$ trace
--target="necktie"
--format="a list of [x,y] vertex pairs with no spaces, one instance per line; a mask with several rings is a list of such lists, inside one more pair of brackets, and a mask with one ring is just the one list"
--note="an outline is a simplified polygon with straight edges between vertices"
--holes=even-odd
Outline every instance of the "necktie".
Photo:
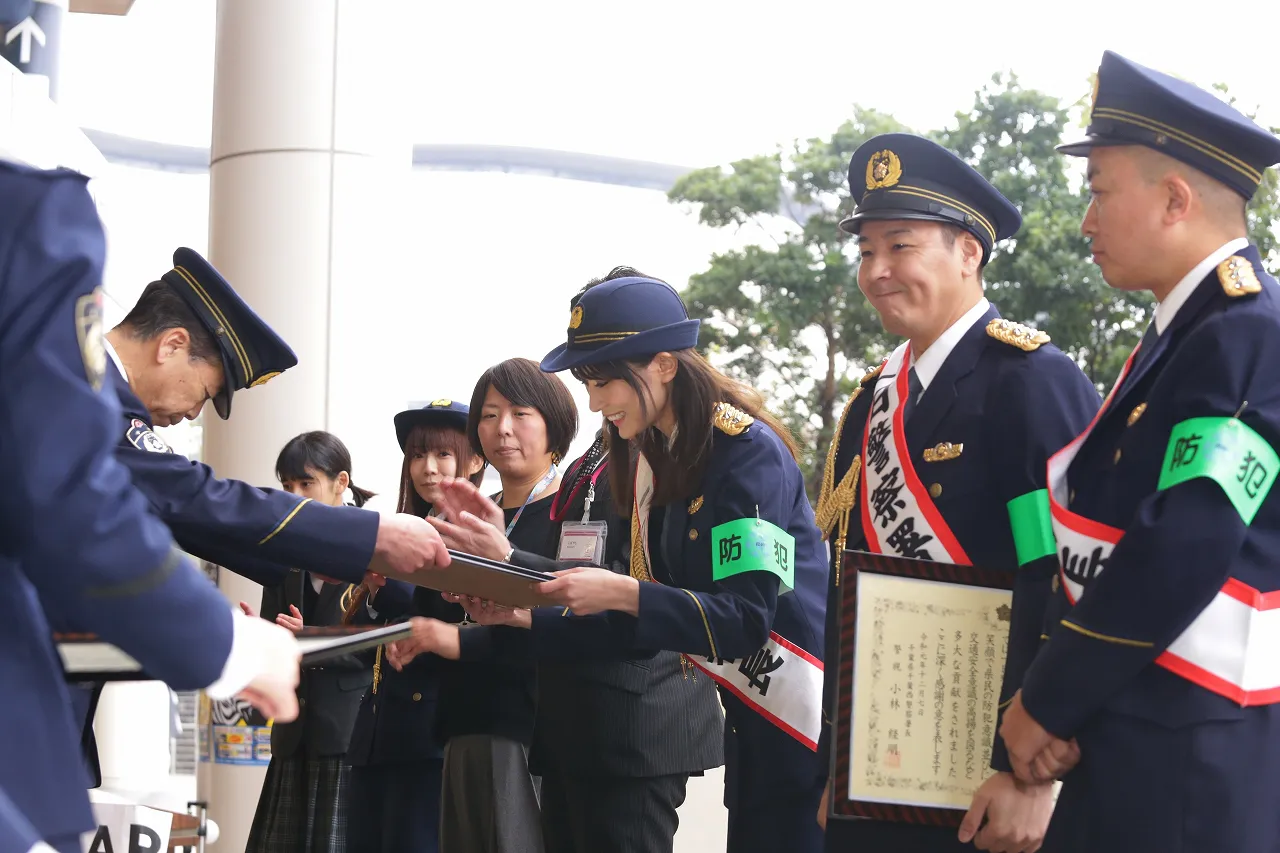
[[904,423],[909,419],[915,406],[922,392],[922,384],[919,379],[915,368],[913,366],[909,371],[908,394],[904,409]]
[[1139,347],[1132,363],[1130,372],[1133,373],[1137,371],[1140,365],[1144,362],[1156,345],[1159,335],[1154,318],[1153,318],[1142,338]]

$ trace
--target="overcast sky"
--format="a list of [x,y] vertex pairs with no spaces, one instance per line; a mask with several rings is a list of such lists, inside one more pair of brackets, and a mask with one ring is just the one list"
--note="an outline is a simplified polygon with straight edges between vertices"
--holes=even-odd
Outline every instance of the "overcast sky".
[[[389,28],[408,28],[414,47],[408,62],[391,63],[375,44],[368,61],[383,63],[420,142],[522,145],[702,166],[766,152],[791,139],[828,135],[859,104],[880,108],[921,131],[944,125],[996,71],[1015,70],[1025,84],[1071,100],[1083,98],[1105,47],[1205,85],[1224,81],[1246,105],[1263,104],[1262,119],[1280,126],[1280,83],[1272,50],[1251,43],[1252,33],[1280,34],[1280,3],[1270,0],[1216,3],[1210,13],[1155,11],[1147,0],[1082,0],[1071,5],[961,6],[951,3],[656,1],[636,4],[554,1],[495,3],[478,0],[410,0],[411,14],[397,18],[393,2],[360,1]],[[744,238],[710,231],[655,192],[530,176],[415,172],[411,246],[404,247],[404,287],[407,294],[430,294],[432,316],[481,317],[485,344],[460,346],[450,324],[427,324],[422,343],[423,364],[448,364],[413,372],[373,416],[378,420],[411,402],[446,396],[465,399],[479,371],[503,357],[539,357],[563,337],[567,299],[586,279],[620,263],[632,264],[681,286],[715,252]],[[169,142],[208,145],[212,105],[215,0],[137,0],[127,17],[70,15],[65,29],[59,102],[81,126]],[[175,246],[207,247],[208,178],[121,168],[96,181],[109,232],[108,321],[116,322],[144,285],[167,269]],[[393,489],[397,465],[383,429],[367,440],[343,433],[362,458],[376,458],[375,489]],[[588,442],[596,422],[584,409],[584,429],[575,451]],[[337,321],[334,334],[360,334]]]

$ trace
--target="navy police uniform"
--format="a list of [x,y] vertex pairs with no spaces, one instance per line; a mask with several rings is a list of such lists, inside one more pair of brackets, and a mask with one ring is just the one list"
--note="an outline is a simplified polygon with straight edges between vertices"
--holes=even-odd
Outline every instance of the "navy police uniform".
[[[817,514],[819,526],[833,544],[827,623],[827,661],[839,660],[840,563],[844,549],[869,550],[864,524],[872,524],[882,553],[952,562],[939,541],[913,543],[895,538],[892,532],[921,521],[893,498],[892,485],[914,475],[971,564],[1011,574],[1015,596],[1000,707],[1011,699],[1037,650],[1054,567],[1053,544],[1016,542],[1011,502],[1044,490],[1046,460],[1085,427],[1099,406],[1099,394],[1073,361],[1051,344],[1045,333],[1001,319],[995,307],[981,301],[956,324],[969,323],[921,395],[910,382],[903,427],[909,463],[899,466],[900,478],[892,475],[897,464],[883,452],[884,426],[873,426],[872,413],[889,405],[888,388],[909,365],[891,360],[865,375],[845,408],[828,454]],[[924,219],[957,225],[978,237],[987,258],[995,242],[1012,236],[1020,226],[1018,211],[972,168],[937,144],[908,134],[886,134],[867,141],[854,154],[849,169],[850,188],[858,206],[840,226],[854,235],[868,219]],[[827,850],[934,851],[974,849],[958,842],[956,829],[833,817],[827,823]],[[825,684],[825,706],[833,720],[837,666],[833,664]],[[992,768],[1012,770],[998,736],[993,743]],[[885,474],[868,498],[867,477]],[[831,756],[831,746],[824,741],[823,760]]]
[[[440,800],[442,788],[443,744],[437,730],[441,679],[448,662],[433,654],[421,654],[399,671],[387,665],[381,647],[373,655],[373,683],[362,699],[356,718],[347,755],[352,771],[348,800],[347,849],[351,853],[394,853],[403,849],[431,853],[439,849]],[[419,614],[415,608],[415,587],[389,578],[376,594],[371,608],[361,603],[352,620],[358,624],[391,624]],[[455,401],[437,400],[419,409],[400,412],[394,418],[397,439],[403,452],[414,426],[442,423],[465,432],[469,407]],[[438,594],[431,591],[433,614],[445,621],[460,622],[465,614],[460,606],[443,601]],[[414,487],[407,479],[402,484],[401,506],[407,506],[407,490]]]
[[[650,507],[646,526],[643,508],[631,512],[631,574],[640,580],[639,618],[611,612],[602,619],[546,615],[535,622],[532,639],[539,657],[582,654],[581,648],[671,650],[683,653],[704,678],[715,672],[725,709],[726,805],[729,811],[728,848],[732,853],[751,851],[815,851],[821,848],[821,833],[814,819],[821,793],[815,749],[820,721],[820,692],[826,561],[799,469],[783,439],[766,424],[723,402],[705,415],[714,422],[704,474],[696,492],[665,506]],[[619,359],[630,359],[696,347],[699,321],[689,319],[679,296],[668,284],[646,278],[620,278],[596,285],[583,293],[570,318],[569,340],[544,358],[541,369],[552,372]],[[762,569],[714,580],[716,526],[757,517],[794,536],[792,590],[780,594],[779,577]],[[803,708],[790,733],[765,716],[781,694]]]
[[[209,467],[172,452],[153,430],[152,418],[114,362],[107,367],[122,410],[117,453],[139,488],[169,527],[182,549],[269,586],[279,584],[293,565],[348,583],[359,584],[373,555],[379,516],[351,507],[331,507],[275,489],[259,488],[239,481],[218,479]],[[180,248],[173,254],[174,267],[161,280],[180,295],[218,343],[225,383],[212,402],[220,418],[229,417],[234,390],[259,386],[298,363],[293,351],[236,293],[212,265],[190,249]]]
[[[105,372],[120,406],[116,455],[184,551],[269,587],[285,582],[292,565],[351,584],[360,584],[373,554],[379,521],[377,515],[352,507],[332,507],[276,489],[260,488],[241,481],[219,479],[210,467],[175,453],[154,431],[154,421],[113,355],[106,360]],[[161,277],[164,284],[176,291],[217,342],[225,381],[213,400],[215,410],[222,419],[229,418],[234,391],[263,384],[298,363],[289,346],[241,299],[216,269],[192,249],[180,248],[173,255],[174,268]],[[73,687],[84,742],[86,759],[96,786],[100,782],[96,745],[92,728],[93,714],[102,685]],[[58,624],[58,630],[73,630],[78,626]]]
[[[697,675],[677,652],[663,651],[650,658],[601,661],[541,661],[537,673],[537,717],[529,759],[530,771],[542,780],[540,800],[544,843],[548,853],[590,853],[625,850],[629,853],[670,853],[689,776],[723,764],[723,713],[711,680]],[[551,511],[551,536],[535,551],[514,550],[511,563],[551,573],[579,563],[559,562],[547,556],[557,554],[563,525],[586,518],[607,524],[602,566],[624,575],[629,574],[630,542],[627,518],[620,517],[610,496],[608,476],[609,460],[601,434],[583,457],[569,465]],[[528,632],[505,626],[474,627],[461,633],[462,660],[499,654],[526,660],[532,651]],[[544,608],[546,618],[563,618],[563,608]]]
[[[1273,488],[1280,424],[1280,291],[1247,241],[1241,236],[1208,257],[1171,291],[1090,432],[1056,468],[1062,476],[1054,513],[1062,569],[1055,595],[1050,637],[1024,678],[1022,701],[1030,716],[1059,738],[1078,738],[1082,759],[1064,782],[1045,849],[1107,853],[1155,853],[1159,851],[1261,853],[1280,849],[1275,790],[1280,783],[1280,690],[1275,641],[1280,589],[1280,495]],[[1108,52],[1103,56],[1087,139],[1060,149],[1081,156],[1095,146],[1147,146],[1189,165],[1249,199],[1268,165],[1280,162],[1280,141],[1209,93]]]
[[217,680],[231,651],[233,614],[218,592],[180,556],[165,528],[150,513],[111,451],[117,415],[114,404],[98,393],[104,370],[100,285],[105,249],[102,227],[82,176],[66,171],[43,172],[0,163],[0,324],[0,464],[12,480],[0,496],[0,628],[6,653],[0,656],[0,682],[15,700],[0,704],[0,730],[12,733],[0,765],[0,785],[41,836],[60,850],[79,850],[79,834],[93,826],[75,726],[45,610],[124,649],[156,677],[179,689],[197,689]]

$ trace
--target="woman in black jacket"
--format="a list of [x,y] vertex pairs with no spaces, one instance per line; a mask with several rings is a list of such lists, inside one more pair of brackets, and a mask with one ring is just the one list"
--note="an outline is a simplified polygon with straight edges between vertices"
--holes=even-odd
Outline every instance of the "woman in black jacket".
[[[272,725],[270,762],[246,848],[247,853],[344,853],[348,768],[344,761],[355,715],[371,676],[358,658],[348,655],[318,667],[303,669],[298,687],[299,715],[296,721]],[[276,464],[276,474],[286,491],[329,505],[342,505],[348,489],[357,507],[373,495],[353,484],[351,455],[341,440],[328,432],[314,431],[297,436],[283,447]],[[302,626],[338,626],[355,588],[345,583],[331,583],[304,570],[294,569],[280,584],[263,588],[261,616],[296,631]],[[251,607],[242,601],[241,608],[251,616]]]
[[[347,757],[352,765],[350,818],[347,827],[348,853],[435,853],[438,849],[443,750],[439,729],[445,661],[427,654],[400,672],[386,665],[383,646],[366,656],[366,667],[372,666],[372,682],[358,711]],[[480,483],[485,461],[471,451],[466,432],[468,406],[441,398],[419,409],[400,412],[394,419],[397,438],[404,454],[398,498],[375,509],[431,517],[437,484],[445,477],[459,476]],[[348,607],[348,620],[356,624],[383,624],[405,620],[414,609],[414,586],[389,579],[374,590],[359,586]],[[459,622],[464,615],[460,607],[440,601],[436,613],[445,621]]]

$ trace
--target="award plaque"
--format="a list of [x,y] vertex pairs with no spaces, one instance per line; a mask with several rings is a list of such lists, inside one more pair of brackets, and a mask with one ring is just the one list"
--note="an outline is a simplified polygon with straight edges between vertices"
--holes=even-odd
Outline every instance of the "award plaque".
[[846,550],[840,577],[838,660],[827,665],[836,667],[838,682],[833,719],[833,783],[829,819],[864,818],[941,826],[958,826],[977,788],[991,775],[990,762],[1010,626],[1012,575],[977,568]]

